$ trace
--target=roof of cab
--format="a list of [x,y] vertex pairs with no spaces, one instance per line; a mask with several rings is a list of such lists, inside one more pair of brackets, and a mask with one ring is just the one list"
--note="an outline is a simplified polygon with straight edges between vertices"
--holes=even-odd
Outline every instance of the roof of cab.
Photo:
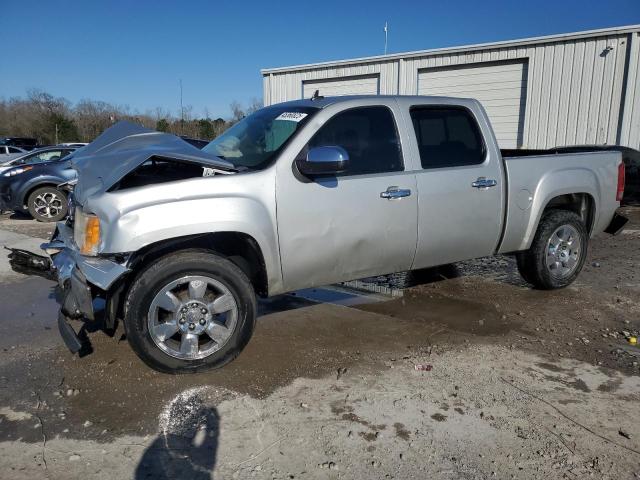
[[305,99],[295,100],[274,104],[273,105],[300,107],[310,107],[323,108],[332,104],[351,101],[377,99],[399,99],[420,102],[429,101],[431,102],[437,100],[443,103],[447,103],[472,100],[467,98],[437,96],[418,96],[414,95],[410,96],[400,95],[346,95],[348,96],[318,97],[311,99]]

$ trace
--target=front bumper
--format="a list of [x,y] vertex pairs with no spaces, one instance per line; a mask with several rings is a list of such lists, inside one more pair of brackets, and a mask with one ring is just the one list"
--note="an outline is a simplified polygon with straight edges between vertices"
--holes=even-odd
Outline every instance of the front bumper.
[[11,179],[7,178],[0,178],[0,211],[24,211],[23,205],[22,202],[17,199],[12,186]]
[[0,192],[0,211],[4,211],[13,210],[11,203],[11,199],[9,194],[6,194],[2,192]]
[[108,291],[117,280],[129,271],[127,267],[104,257],[90,257],[82,255],[75,245],[73,238],[73,230],[63,222],[59,222],[50,242],[40,247],[52,257],[53,267],[57,274],[58,283],[62,286],[71,278],[74,269],[79,270],[86,278],[87,282],[104,291]]
[[35,274],[57,281],[62,291],[59,303],[58,325],[63,339],[71,351],[76,354],[81,348],[82,342],[70,324],[69,319],[95,321],[94,300],[97,296],[106,296],[115,282],[129,271],[127,267],[104,257],[89,257],[81,255],[73,240],[73,229],[60,221],[50,242],[46,243],[41,246],[51,259],[18,249],[13,249],[9,257],[13,269],[21,273]]

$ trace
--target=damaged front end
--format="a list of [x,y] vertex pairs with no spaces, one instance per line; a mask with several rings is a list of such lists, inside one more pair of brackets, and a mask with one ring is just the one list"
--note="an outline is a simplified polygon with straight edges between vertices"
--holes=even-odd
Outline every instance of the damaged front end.
[[[69,225],[61,222],[57,226],[56,230],[50,242],[44,244],[40,247],[50,256],[46,257],[22,249],[10,248],[9,260],[13,270],[23,274],[40,276],[57,282],[61,290],[60,309],[58,316],[58,325],[62,338],[71,352],[76,353],[82,349],[83,343],[79,335],[69,322],[72,320],[95,321],[94,300],[99,297],[105,298],[107,305],[111,303],[110,291],[115,282],[129,271],[125,264],[101,257],[89,257],[81,255],[73,242],[73,231]],[[105,315],[105,328],[115,327],[115,317],[112,310]]]
[[[131,192],[128,199],[135,199],[134,204],[163,204],[163,199],[140,193],[144,187],[173,182],[173,189],[183,180],[236,173],[232,164],[210,153],[199,150],[174,135],[153,131],[128,122],[120,122],[107,130],[89,145],[75,152],[70,158],[72,166],[77,172],[77,180],[57,187],[67,191],[70,202],[69,219],[58,223],[54,234],[49,242],[40,246],[48,256],[39,255],[22,249],[10,249],[9,259],[13,270],[23,274],[41,276],[57,282],[62,292],[59,298],[60,307],[58,322],[61,335],[69,349],[74,353],[80,352],[84,344],[80,334],[72,326],[71,321],[78,320],[91,322],[107,331],[115,329],[116,318],[121,312],[121,298],[132,252],[115,249],[108,234],[123,215],[122,207],[109,202],[110,195]],[[125,227],[114,230],[130,236]],[[97,322],[95,306],[99,307]],[[162,216],[155,220],[162,223]],[[100,304],[104,300],[104,309]]]

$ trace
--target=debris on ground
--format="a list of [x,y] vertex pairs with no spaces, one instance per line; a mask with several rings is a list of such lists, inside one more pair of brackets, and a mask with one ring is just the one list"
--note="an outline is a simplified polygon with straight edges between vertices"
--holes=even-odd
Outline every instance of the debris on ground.
[[627,439],[631,439],[631,434],[621,429],[620,428],[619,433],[618,431],[619,435]]
[[431,364],[416,364],[414,367],[416,371],[431,371],[433,367],[432,366]]

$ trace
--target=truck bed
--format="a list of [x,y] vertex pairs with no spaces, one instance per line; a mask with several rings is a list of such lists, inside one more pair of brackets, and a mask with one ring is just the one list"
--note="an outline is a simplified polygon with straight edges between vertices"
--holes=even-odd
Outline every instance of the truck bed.
[[628,147],[612,145],[581,145],[579,146],[573,146],[557,147],[549,149],[501,149],[502,157],[511,157],[534,156],[573,153],[601,152],[606,151],[617,151],[621,153],[623,162],[625,163],[625,174],[626,180],[625,193],[621,204],[636,205],[640,205],[640,151]]
[[545,207],[553,198],[568,194],[581,193],[590,195],[596,208],[591,235],[604,231],[619,205],[615,198],[618,172],[621,156],[620,151],[591,151],[572,153],[562,153],[546,150],[523,150],[515,151],[503,150],[503,157],[507,182],[507,195],[504,234],[499,250],[500,254],[528,249],[531,243],[539,218]]

